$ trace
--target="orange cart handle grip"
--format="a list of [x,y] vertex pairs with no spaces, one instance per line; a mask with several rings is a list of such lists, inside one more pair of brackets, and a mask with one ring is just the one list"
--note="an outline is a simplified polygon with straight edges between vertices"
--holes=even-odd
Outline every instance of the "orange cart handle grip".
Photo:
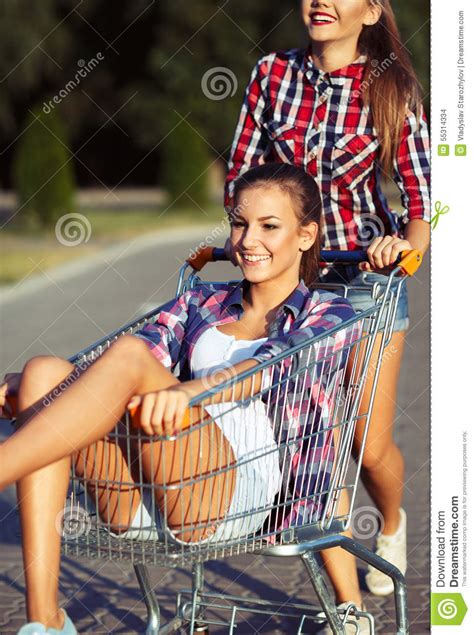
[[405,275],[410,276],[414,275],[418,269],[421,265],[423,259],[422,255],[420,251],[415,249],[402,251],[401,253],[401,257],[397,265]]
[[210,246],[206,246],[200,249],[199,249],[185,261],[196,271],[201,271],[204,266],[209,262],[222,261],[226,261],[228,259],[223,248],[215,248]]

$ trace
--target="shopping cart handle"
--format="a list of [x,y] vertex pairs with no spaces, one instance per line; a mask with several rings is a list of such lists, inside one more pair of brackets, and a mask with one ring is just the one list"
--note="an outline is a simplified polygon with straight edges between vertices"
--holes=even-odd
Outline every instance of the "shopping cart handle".
[[[321,263],[333,263],[352,264],[364,262],[368,260],[366,251],[362,250],[349,251],[339,250],[322,250],[320,256]],[[418,250],[414,249],[402,251],[392,268],[396,266],[400,268],[403,274],[411,276],[415,273],[421,264],[422,260],[422,253]]]
[[206,246],[194,252],[186,261],[195,271],[200,271],[207,263],[217,261],[224,261],[228,260],[227,256],[223,248],[215,248],[210,246]]
[[216,261],[227,261],[229,260],[224,248],[214,248],[213,251],[213,260]]
[[322,250],[320,254],[320,261],[323,263],[345,263],[343,264],[359,263],[367,261],[367,255],[366,251],[362,250],[355,251],[333,250]]
[[[355,264],[367,261],[367,254],[365,250],[344,251],[345,250],[322,250],[320,256],[321,263],[332,263]],[[227,261],[228,257],[223,248],[215,248],[206,246],[193,254],[187,261],[196,271],[200,271],[208,262],[223,261]],[[396,265],[400,267],[402,272],[406,275],[413,275],[421,264],[422,260],[421,252],[417,250],[407,250],[402,252],[397,260]]]

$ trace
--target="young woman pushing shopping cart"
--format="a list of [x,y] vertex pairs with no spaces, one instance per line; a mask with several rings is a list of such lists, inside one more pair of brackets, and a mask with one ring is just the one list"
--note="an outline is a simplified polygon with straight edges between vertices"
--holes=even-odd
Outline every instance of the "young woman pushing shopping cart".
[[[88,512],[88,529],[66,545],[68,553],[127,559],[134,563],[149,611],[148,634],[169,632],[187,622],[192,630],[206,622],[202,572],[202,562],[231,553],[261,550],[272,555],[302,555],[329,623],[337,634],[374,625],[369,616],[355,607],[338,614],[314,562],[314,550],[340,545],[388,572],[395,582],[398,632],[407,633],[404,579],[393,567],[340,535],[350,521],[350,513],[339,513],[340,493],[348,492],[352,507],[359,467],[349,478],[348,465],[356,421],[371,412],[360,413],[360,398],[378,330],[392,323],[402,280],[387,286],[373,308],[357,316],[348,301],[325,290],[307,288],[316,276],[319,259],[318,236],[321,204],[314,180],[294,166],[266,165],[247,173],[236,190],[236,204],[231,217],[231,242],[245,280],[235,284],[205,285],[192,276],[180,297],[68,362],[54,357],[32,358],[20,375],[9,376],[1,394],[18,398],[17,430],[0,448],[0,488],[17,481],[27,592],[28,623],[18,633],[76,633],[76,629],[57,601],[61,535],[56,526],[66,498],[72,465],[75,496],[85,494],[77,513]],[[194,587],[189,600],[182,594],[175,622],[160,630],[158,609],[147,581],[145,562],[171,565],[193,563]],[[306,623],[324,620],[314,607],[294,607],[300,633]],[[239,611],[236,598],[230,607],[229,632],[233,631]],[[134,411],[134,424],[119,422],[127,409]]]
[[[323,202],[322,248],[328,250],[368,250],[369,259],[362,267],[373,272],[363,280],[383,284],[379,269],[393,263],[401,250],[417,249],[424,253],[430,241],[430,150],[428,126],[422,103],[422,94],[412,63],[410,52],[398,30],[396,17],[390,0],[300,0],[301,22],[307,38],[304,47],[295,33],[294,48],[265,53],[255,64],[246,88],[229,158],[225,201],[231,206],[234,181],[252,167],[274,161],[296,165],[305,170],[319,185]],[[397,395],[397,385],[409,322],[408,294],[403,287],[394,324],[393,354],[385,359],[380,375],[372,425],[364,454],[361,477],[381,520],[381,528],[375,542],[377,552],[405,572],[407,563],[406,544],[406,515],[402,507],[404,487],[404,458],[393,436]],[[322,554],[339,602],[361,601],[355,561],[345,554]],[[359,286],[363,275],[358,265],[346,262],[324,268],[321,278],[332,284],[336,282]],[[394,591],[390,578],[369,567],[366,583],[371,593],[383,596]],[[393,212],[384,193],[383,179],[393,182],[400,194],[401,214]],[[360,290],[349,297],[355,308],[364,309],[372,304],[371,295]],[[363,438],[361,429],[356,432],[355,445],[359,447]],[[405,9],[396,2],[395,11],[401,15]]]

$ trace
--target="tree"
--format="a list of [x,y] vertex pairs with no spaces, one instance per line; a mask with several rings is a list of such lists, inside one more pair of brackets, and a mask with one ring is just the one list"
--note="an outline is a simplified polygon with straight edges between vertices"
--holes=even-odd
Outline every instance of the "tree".
[[170,118],[170,131],[162,143],[161,153],[163,158],[160,182],[168,192],[171,198],[171,205],[181,206],[186,205],[204,207],[209,201],[209,180],[208,171],[210,160],[207,144],[201,134],[184,120],[176,116]]
[[14,162],[14,179],[19,202],[18,224],[24,225],[31,220],[37,220],[43,226],[53,225],[59,217],[73,210],[75,184],[70,152],[67,146],[67,137],[65,127],[56,110],[47,115],[38,106],[30,115],[25,125],[26,130],[16,147]]
[[[61,24],[60,28],[56,28],[60,20],[57,0],[44,0],[39,3],[32,3],[28,0],[16,0],[12,2],[2,2],[2,13],[0,23],[0,80],[2,87],[0,94],[0,131],[5,132],[13,127],[17,130],[19,122],[16,115],[17,105],[38,92],[42,92],[47,84],[61,77],[61,67],[55,60],[59,60],[69,44],[69,33],[66,26]],[[44,41],[47,34],[47,42]]]

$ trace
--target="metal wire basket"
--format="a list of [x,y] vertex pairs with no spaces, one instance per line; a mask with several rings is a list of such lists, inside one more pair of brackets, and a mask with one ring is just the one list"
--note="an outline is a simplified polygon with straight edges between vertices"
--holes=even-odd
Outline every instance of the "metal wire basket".
[[[209,624],[224,624],[233,634],[242,610],[274,614],[279,608],[271,601],[204,593],[204,562],[243,553],[256,553],[272,556],[301,556],[323,609],[296,603],[285,604],[285,614],[296,619],[295,632],[302,633],[305,626],[327,620],[335,634],[344,634],[344,624],[352,621],[358,632],[360,620],[367,619],[374,633],[374,617],[352,606],[339,612],[329,594],[314,555],[321,549],[340,546],[390,576],[394,582],[398,634],[408,633],[406,590],[403,575],[392,565],[341,533],[350,526],[363,453],[384,349],[390,340],[401,287],[420,255],[412,252],[391,272],[385,285],[372,285],[374,305],[343,324],[308,340],[240,375],[224,374],[222,383],[193,399],[189,406],[195,424],[169,437],[150,437],[138,430],[128,413],[102,443],[86,449],[80,471],[76,460],[71,477],[71,493],[64,512],[63,551],[70,556],[124,560],[134,565],[148,611],[147,635],[172,632],[188,625],[190,633],[206,629]],[[177,596],[176,617],[161,628],[159,607],[150,586],[146,565],[193,568],[193,586]],[[122,335],[135,333],[159,314],[159,307],[77,354],[71,361],[77,364],[91,363]],[[221,250],[207,250],[199,262],[186,263],[180,270],[177,295],[204,283],[195,272],[207,261],[225,258]],[[354,462],[350,459],[356,426],[364,426],[362,448]],[[118,456],[125,457],[134,478],[125,479],[114,471]],[[206,620],[206,607],[212,606],[227,615],[224,621]],[[231,387],[233,398],[223,403],[217,398],[220,390]],[[103,503],[119,491],[134,495],[117,496],[114,510]],[[139,494],[139,512],[132,521],[133,499]],[[243,382],[251,385],[244,399],[238,397]],[[221,433],[233,440],[223,453]],[[369,389],[370,397],[362,408],[362,394]],[[216,456],[213,469],[209,469],[209,456]],[[340,504],[345,491],[350,505]],[[351,290],[368,290],[364,284]],[[197,446],[200,456],[191,456]],[[169,465],[179,465],[170,472]]]

